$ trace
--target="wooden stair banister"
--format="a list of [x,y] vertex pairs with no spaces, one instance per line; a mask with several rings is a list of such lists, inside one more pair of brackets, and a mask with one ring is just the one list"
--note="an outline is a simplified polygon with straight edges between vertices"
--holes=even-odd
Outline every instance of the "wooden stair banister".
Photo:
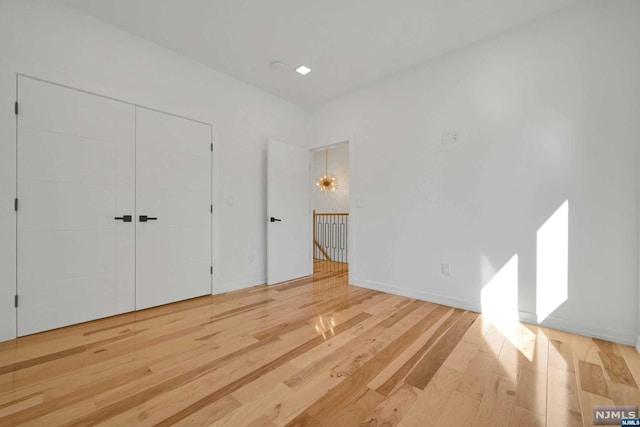
[[331,261],[333,261],[332,260],[321,245],[320,245],[314,237],[314,244],[319,250],[325,258],[326,260]]
[[[319,213],[313,210],[313,238],[314,258],[319,254],[323,256],[325,260],[333,262],[347,262],[347,227],[349,212],[341,213]],[[320,230],[317,229],[320,225]]]

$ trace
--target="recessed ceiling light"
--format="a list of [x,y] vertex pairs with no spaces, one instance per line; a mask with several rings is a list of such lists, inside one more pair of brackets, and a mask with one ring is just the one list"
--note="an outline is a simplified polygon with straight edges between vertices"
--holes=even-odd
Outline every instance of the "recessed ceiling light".
[[305,75],[309,73],[312,70],[304,65],[300,65],[295,71],[302,75]]
[[279,70],[285,67],[285,63],[279,60],[274,60],[270,62],[270,66],[272,69]]

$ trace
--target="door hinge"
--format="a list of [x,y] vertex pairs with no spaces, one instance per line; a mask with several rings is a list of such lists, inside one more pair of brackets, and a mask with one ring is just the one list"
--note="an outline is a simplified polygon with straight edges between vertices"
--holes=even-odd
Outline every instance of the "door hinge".
[[18,106],[18,102],[16,101],[14,105],[14,109],[15,115],[18,115],[19,108]]
[[16,294],[14,298],[14,305],[17,309],[18,305],[18,295]]
[[211,266],[210,269],[210,274],[213,275],[213,266]]
[[213,213],[213,206],[211,203],[210,208],[210,213]]
[[210,146],[210,151],[213,152],[213,143],[211,143]]
[[14,201],[14,209],[17,213],[18,209],[18,198],[15,198]]

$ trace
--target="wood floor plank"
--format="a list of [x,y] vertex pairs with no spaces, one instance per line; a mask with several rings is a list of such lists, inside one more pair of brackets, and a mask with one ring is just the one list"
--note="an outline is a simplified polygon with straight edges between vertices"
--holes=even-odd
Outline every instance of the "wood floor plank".
[[634,379],[636,384],[640,384],[640,353],[634,348],[630,346],[619,345],[620,354],[621,353],[625,359]]
[[579,426],[591,425],[594,405],[634,405],[640,403],[640,354],[632,347],[522,323],[494,324],[484,316],[449,307],[348,285],[347,265],[315,261],[314,275],[271,286],[261,285],[224,294],[203,297],[32,335],[0,344],[0,426],[158,425],[337,426],[383,425],[404,427],[450,425],[498,426],[515,425]]
[[596,338],[592,338],[592,341],[598,348],[602,353],[615,354],[619,354],[619,351],[616,344],[611,342]]
[[[341,362],[347,360],[354,360],[367,348],[375,348],[375,352],[397,338],[401,333],[406,331],[405,325],[410,325],[417,320],[429,315],[435,318],[440,314],[449,311],[449,309],[442,307],[438,313],[430,314],[434,311],[426,306],[425,307],[414,311],[407,316],[407,322],[400,321],[390,328],[385,328],[378,323],[369,330],[359,335],[347,343],[329,353],[324,357],[314,361],[300,370],[300,372],[284,381],[288,386],[297,389],[307,383],[315,376],[324,372],[328,372],[332,369]],[[371,359],[367,355],[366,360]],[[440,319],[435,319],[435,323]],[[369,353],[370,357],[374,354]]]
[[550,368],[560,369],[569,372],[575,372],[575,366],[573,360],[573,356],[570,342],[555,340],[549,340],[549,359],[548,364]]
[[[423,335],[427,340],[418,348],[412,351],[412,355],[399,366],[395,367],[395,371],[388,377],[384,383],[380,384],[376,387],[376,391],[386,396],[388,396],[396,387],[416,366],[425,356],[425,353],[432,348],[437,341],[462,315],[462,310],[454,310],[443,317],[442,321],[437,323]],[[387,369],[394,367],[394,362],[387,367]]]
[[[157,383],[148,388],[144,388],[134,394],[124,395],[118,391],[117,393],[120,398],[113,403],[97,410],[93,413],[87,416],[78,418],[68,423],[68,425],[81,425],[94,424],[102,422],[142,404],[152,398],[172,391],[177,388],[187,384],[217,369],[227,360],[232,359],[241,353],[246,353],[248,349],[243,349],[232,355],[227,355],[191,369],[178,375]],[[259,350],[267,344],[276,340],[268,341],[261,341],[252,346],[251,350]]]
[[479,345],[479,350],[494,354],[499,354],[501,350],[503,344],[505,340],[505,335],[499,328],[494,325],[490,325],[487,330],[482,339]]
[[515,402],[517,383],[509,378],[501,376],[493,372],[488,382],[488,386],[484,392],[472,424],[475,427],[485,426],[490,427],[508,426],[510,419],[513,406]]
[[444,407],[435,425],[437,427],[466,425],[472,420],[473,420],[480,402],[477,400],[455,391]]
[[277,368],[254,381],[249,383],[232,393],[233,397],[243,404],[249,403],[260,397],[266,392],[272,389],[274,385],[279,385],[283,377],[284,379],[296,373],[299,369],[290,363],[286,363]]
[[[76,416],[80,416],[88,414],[95,410],[95,406],[90,398],[72,404],[59,409],[53,412],[51,412],[37,419],[28,422],[26,425],[33,426],[64,426],[72,413]],[[8,426],[21,425],[23,424],[2,424]]]
[[17,399],[0,405],[0,416],[5,418],[10,415],[29,409],[35,406],[43,403],[43,393],[37,393],[26,396]]
[[479,350],[479,346],[465,341],[461,340],[457,347],[453,351],[442,365],[458,371],[463,372],[467,369]]
[[[232,427],[249,425],[263,417],[271,423],[278,419],[283,405],[283,401],[292,401],[292,390],[283,384],[280,383],[267,390],[258,397],[244,404],[226,416],[216,421],[210,425],[217,427]],[[202,409],[205,409],[211,405],[207,405]]]
[[425,355],[407,377],[405,382],[423,390],[451,353],[462,337],[477,317],[477,313],[467,312],[463,312],[460,316],[450,327],[431,349]]
[[387,396],[394,390],[403,384],[404,379],[418,361],[422,358],[424,354],[450,326],[458,316],[451,316],[457,312],[451,310],[423,334],[419,337],[390,363],[370,382],[368,386]]
[[435,425],[442,413],[443,409],[455,392],[463,373],[443,366],[436,374],[424,390],[419,392],[413,406],[410,407],[405,416],[401,421],[402,424],[408,426],[430,426]]
[[603,397],[609,399],[611,398],[607,384],[601,366],[581,360],[579,363],[579,368],[581,388],[584,391],[592,393]]
[[574,426],[583,426],[583,421],[580,406],[579,394],[577,381],[575,373],[567,371],[565,365],[558,369],[550,365],[547,378],[548,382],[547,407],[547,422],[549,425]]
[[457,391],[479,401],[483,398],[486,390],[490,389],[495,373],[496,359],[494,354],[483,351],[478,351],[465,371],[457,387]]
[[396,312],[380,323],[380,325],[387,328],[391,327],[399,321],[404,318],[410,313],[419,307],[425,304],[421,301],[416,301],[414,300]]
[[450,310],[445,307],[438,307],[426,316],[382,351],[375,356],[352,375],[346,379],[307,409],[305,413],[316,419],[321,418],[327,418],[348,406],[363,394],[367,383],[381,371],[392,360],[405,349],[419,336],[427,330]]
[[523,367],[519,375],[516,393],[516,400],[515,405],[521,408],[529,410],[530,412],[539,414],[545,417],[547,406],[547,373],[536,370]]
[[630,405],[640,405],[640,391],[638,388],[616,383],[612,382],[608,382],[608,386],[610,391],[611,397],[615,405],[623,406]]
[[[204,377],[198,380],[185,385],[181,387],[153,397],[125,411],[120,412],[100,422],[101,426],[110,427],[142,425],[155,425],[172,413],[180,409],[206,388],[211,387],[211,381]],[[233,396],[226,396],[205,408],[203,412],[194,415],[187,423],[194,425],[198,422],[208,424],[212,421],[224,416],[241,406]]]
[[485,342],[485,336],[488,331],[492,325],[490,321],[482,315],[479,315],[477,319],[471,326],[465,334],[461,340],[480,346]]
[[614,404],[612,400],[583,390],[579,390],[578,393],[579,393],[580,405],[583,423],[583,425],[588,426],[593,426],[593,410],[594,406],[613,406]]
[[541,372],[546,372],[548,367],[549,339],[541,330],[538,326],[522,324],[514,326],[517,331],[515,337],[508,335],[503,345],[511,345],[517,349],[521,356],[519,362],[522,367]]
[[85,345],[79,346],[58,352],[53,353],[27,360],[22,361],[3,366],[0,366],[0,375],[4,375],[10,373],[20,370],[25,369],[52,361],[65,358],[71,355],[82,353],[86,351]]
[[605,370],[612,382],[633,387],[637,389],[638,387],[623,357],[614,353],[610,353],[600,352],[599,355]]
[[57,398],[47,400],[34,407],[29,407],[3,418],[3,423],[12,424],[22,424],[28,421],[44,416],[61,408],[79,402],[102,392],[122,385],[151,374],[150,368],[142,367],[126,373],[122,375],[108,379],[99,383],[88,386],[81,387],[74,391]]
[[514,346],[507,340],[503,345],[498,356],[498,362],[495,366],[495,372],[500,375],[507,377],[517,382],[521,369],[525,366],[527,366],[527,361],[525,356]]
[[[322,337],[316,337],[302,344],[291,351],[279,357],[264,365],[247,375],[211,393],[205,397],[192,404],[157,424],[159,426],[169,426],[199,410],[215,402],[228,394],[232,393],[242,387],[290,360],[316,346],[322,342]],[[341,333],[370,316],[369,314],[361,313],[352,318],[351,320],[336,327],[336,334]]]
[[414,403],[417,397],[417,391],[411,385],[405,385],[394,391],[386,400],[385,398],[375,409],[370,417],[360,425],[373,427],[380,426],[387,426],[392,427],[398,425],[405,415],[408,410]]
[[510,419],[509,426],[512,427],[546,427],[546,421],[544,415],[534,412],[520,406],[516,405],[513,409]]
[[368,388],[363,395],[354,402],[333,416],[322,421],[320,424],[328,426],[355,427],[361,426],[365,420],[369,419],[376,409],[386,398],[375,391]]

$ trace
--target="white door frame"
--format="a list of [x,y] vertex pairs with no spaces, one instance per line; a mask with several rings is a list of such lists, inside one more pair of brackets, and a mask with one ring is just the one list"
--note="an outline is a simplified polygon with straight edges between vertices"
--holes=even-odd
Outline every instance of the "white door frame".
[[[355,149],[354,138],[336,138],[334,143],[330,143],[310,148],[309,163],[310,172],[312,169],[313,161],[313,157],[312,153],[318,151],[331,147],[347,144],[349,148],[348,170],[347,173],[349,180],[349,199],[348,203],[349,209],[348,232],[347,239],[347,251],[348,273],[349,284],[353,283],[355,267],[355,249],[354,226],[356,219],[356,200],[353,182],[355,167]],[[309,256],[312,270],[313,272],[313,240],[309,251]],[[313,207],[310,205],[309,218],[309,223],[312,223],[311,233],[313,233]],[[315,182],[314,181],[318,177],[311,176],[310,189]]]

